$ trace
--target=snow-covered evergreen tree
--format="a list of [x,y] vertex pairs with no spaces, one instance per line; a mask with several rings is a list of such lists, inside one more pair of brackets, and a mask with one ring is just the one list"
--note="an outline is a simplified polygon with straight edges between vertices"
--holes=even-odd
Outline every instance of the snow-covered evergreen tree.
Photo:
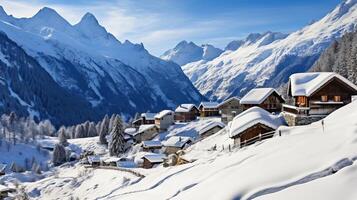
[[83,124],[80,124],[76,126],[75,134],[75,138],[84,138],[85,136],[85,132]]
[[94,137],[98,135],[97,132],[95,125],[94,121],[93,123],[92,121],[89,125],[88,132],[88,137]]
[[59,131],[58,137],[59,143],[60,144],[64,146],[67,146],[68,144],[66,133],[65,127],[61,127]]
[[61,164],[65,163],[67,159],[66,158],[66,151],[63,145],[59,144],[56,144],[53,152],[53,156],[52,161],[55,166],[61,165]]
[[108,147],[109,149],[110,156],[117,156],[125,151],[125,147],[124,132],[123,123],[120,117],[116,115],[115,120],[113,125],[113,129],[110,134],[110,139]]
[[107,144],[107,142],[106,137],[109,131],[109,119],[108,115],[106,115],[103,120],[102,122],[100,131],[99,136],[99,142],[102,144]]

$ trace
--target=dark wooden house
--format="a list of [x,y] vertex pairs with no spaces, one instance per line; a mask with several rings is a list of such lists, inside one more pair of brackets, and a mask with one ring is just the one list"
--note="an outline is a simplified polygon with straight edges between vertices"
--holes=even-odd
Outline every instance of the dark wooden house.
[[283,112],[290,126],[291,125],[307,124],[320,119],[326,116],[337,109],[351,102],[353,95],[357,95],[357,86],[342,76],[332,72],[313,72],[309,73],[299,73],[291,75],[288,85],[288,94],[291,103],[288,105],[283,105]]
[[243,111],[243,107],[240,104],[240,99],[236,97],[232,97],[228,99],[219,104],[218,107],[219,111],[221,115],[221,121],[226,124],[230,121],[232,121],[234,117]]
[[216,102],[201,102],[201,104],[199,106],[200,117],[204,118],[205,117],[209,117],[220,116],[219,110],[218,107],[219,104]]
[[195,120],[199,115],[199,111],[197,107],[193,104],[180,104],[175,110],[175,121],[183,122],[187,122]]
[[133,126],[133,127],[138,128],[141,126],[139,125],[155,124],[155,117],[156,113],[142,113],[138,119],[136,119],[132,122]]
[[156,165],[163,163],[166,158],[167,157],[163,154],[148,154],[142,157],[143,161],[143,163],[142,167],[146,169],[148,169],[154,167]]
[[234,139],[235,145],[240,146],[244,146],[252,144],[257,141],[263,140],[271,137],[274,135],[274,131],[281,125],[286,125],[284,118],[280,115],[274,115],[263,109],[259,107],[253,107],[243,112],[233,119],[231,126],[229,134],[230,138]]
[[270,112],[275,112],[273,113],[281,112],[282,106],[282,104],[286,102],[285,101],[283,97],[276,90],[272,88],[255,88],[248,92],[240,101],[241,107],[242,105],[243,110],[246,110],[255,106],[260,107]]

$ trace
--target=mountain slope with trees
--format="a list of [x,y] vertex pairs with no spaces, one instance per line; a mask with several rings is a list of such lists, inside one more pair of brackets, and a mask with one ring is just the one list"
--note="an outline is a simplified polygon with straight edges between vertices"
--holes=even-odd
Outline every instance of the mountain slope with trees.
[[340,74],[348,79],[357,85],[357,32],[353,32],[345,34],[341,39],[334,42],[321,56],[316,62],[312,68],[311,71],[335,72]]

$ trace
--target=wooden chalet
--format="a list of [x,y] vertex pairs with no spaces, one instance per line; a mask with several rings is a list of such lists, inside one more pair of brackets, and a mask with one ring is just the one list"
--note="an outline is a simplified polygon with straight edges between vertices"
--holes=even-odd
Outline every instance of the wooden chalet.
[[228,124],[228,122],[233,120],[234,117],[243,111],[243,109],[241,105],[240,104],[240,99],[236,97],[232,97],[228,99],[219,104],[218,107],[219,111],[221,115],[221,121],[226,124]]
[[229,134],[230,138],[234,139],[234,144],[241,147],[252,144],[258,141],[272,137],[274,135],[274,131],[281,125],[286,125],[284,118],[280,115],[274,115],[263,109],[259,107],[253,107],[243,112],[234,118],[231,125]]
[[154,167],[156,165],[163,163],[166,158],[166,155],[162,154],[148,154],[142,157],[143,161],[143,163],[142,167],[146,169],[148,169]]
[[142,144],[143,151],[148,152],[154,152],[161,149],[162,148],[162,144],[161,141],[155,141],[149,140],[147,141],[143,141]]
[[155,124],[155,117],[156,113],[142,113],[139,118],[134,120],[132,123],[135,128],[137,128],[141,125],[151,124]]
[[[5,199],[9,197],[9,194],[17,192],[16,191],[16,189],[15,188],[11,188],[4,185],[1,185],[0,183],[0,199]],[[12,197],[11,199],[13,199]]]
[[353,95],[357,95],[357,86],[345,78],[333,72],[313,72],[309,73],[299,73],[291,75],[288,84],[288,95],[291,100],[291,105],[283,105],[283,112],[284,116],[290,125],[298,125],[307,124],[321,119],[337,109],[351,102]]
[[207,138],[207,137],[212,135],[223,129],[225,126],[226,125],[220,122],[212,122],[210,123],[209,123],[200,130],[199,131],[200,139],[202,139]]
[[159,132],[159,131],[158,127],[154,124],[150,124],[146,125],[141,125],[138,130],[133,136],[135,142],[138,143],[139,143],[146,140],[150,140],[156,136]]
[[173,111],[169,110],[164,110],[162,111],[156,115],[155,116],[155,124],[161,132],[162,131],[166,131],[169,127],[175,123],[174,117],[175,113]]
[[175,110],[175,121],[184,122],[189,122],[195,120],[199,115],[199,111],[197,107],[193,104],[180,104]]
[[193,140],[191,137],[177,136],[172,136],[167,140],[162,142],[164,147],[164,151],[167,155],[176,153],[177,152],[183,149],[191,144],[192,144]]
[[219,104],[216,102],[201,102],[201,104],[199,106],[200,117],[204,118],[205,117],[221,116],[220,115],[218,107]]
[[242,105],[243,110],[246,110],[255,106],[260,107],[270,112],[275,112],[273,113],[281,112],[282,106],[282,104],[286,102],[285,101],[284,99],[275,89],[271,88],[255,88],[250,91],[240,100],[240,104]]

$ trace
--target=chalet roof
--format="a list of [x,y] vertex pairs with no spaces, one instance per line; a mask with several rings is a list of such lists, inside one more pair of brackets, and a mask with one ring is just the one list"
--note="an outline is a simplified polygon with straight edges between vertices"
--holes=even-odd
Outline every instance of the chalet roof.
[[220,107],[227,103],[233,101],[231,100],[235,100],[239,102],[240,102],[240,99],[237,97],[231,97],[227,99],[220,103],[217,107]]
[[4,185],[0,184],[0,192],[11,192],[16,190],[13,188],[8,187]]
[[135,135],[136,131],[137,132],[136,128],[126,128],[124,131],[125,134],[131,135]]
[[155,115],[158,113],[142,113],[141,115],[142,119],[144,116],[146,120],[155,120]]
[[309,72],[307,73],[297,73],[290,76],[289,82],[288,91],[290,91],[292,96],[310,96],[316,91],[333,78],[336,78],[340,80],[349,86],[356,91],[357,91],[357,86],[355,85],[347,79],[340,75],[336,73],[332,72]]
[[157,141],[147,140],[149,141],[144,141],[143,140],[142,145],[144,148],[157,147],[162,147],[162,145],[161,141]]
[[286,125],[285,119],[280,115],[274,115],[263,109],[259,107],[253,107],[236,116],[230,124],[229,127],[229,135],[230,137],[234,137],[240,134],[249,128],[259,123],[264,125],[273,129],[277,129],[278,127],[282,125]]
[[167,157],[166,156],[165,154],[147,154],[142,157],[143,158],[144,158],[148,160],[149,162],[154,163],[161,163],[165,161],[163,160]]
[[225,126],[225,124],[220,122],[212,121],[213,122],[209,123],[200,130],[199,133],[200,135],[203,134],[208,131],[212,129],[213,128],[219,126],[217,127],[224,128]]
[[201,107],[208,108],[218,108],[219,103],[217,102],[201,102],[199,106],[199,107],[203,106]]
[[169,114],[172,114],[175,113],[171,110],[164,110],[155,115],[155,118],[161,118]]
[[96,155],[92,156],[88,156],[87,158],[89,163],[98,162],[102,161],[101,160],[101,157]]
[[195,104],[182,104],[178,106],[175,110],[176,113],[182,113],[189,112],[194,108],[196,107]]
[[274,92],[276,92],[280,97],[281,95],[273,88],[256,88],[251,90],[240,100],[241,105],[242,104],[260,104],[268,97]]
[[105,164],[106,163],[117,162],[121,159],[117,157],[111,157],[104,159]]
[[186,143],[191,142],[194,140],[190,137],[178,136],[173,136],[171,137],[167,140],[162,142],[163,145],[169,147],[177,147],[182,148]]
[[155,124],[147,124],[143,125],[140,125],[139,129],[136,133],[135,135],[139,133],[141,133],[150,129],[156,126]]

